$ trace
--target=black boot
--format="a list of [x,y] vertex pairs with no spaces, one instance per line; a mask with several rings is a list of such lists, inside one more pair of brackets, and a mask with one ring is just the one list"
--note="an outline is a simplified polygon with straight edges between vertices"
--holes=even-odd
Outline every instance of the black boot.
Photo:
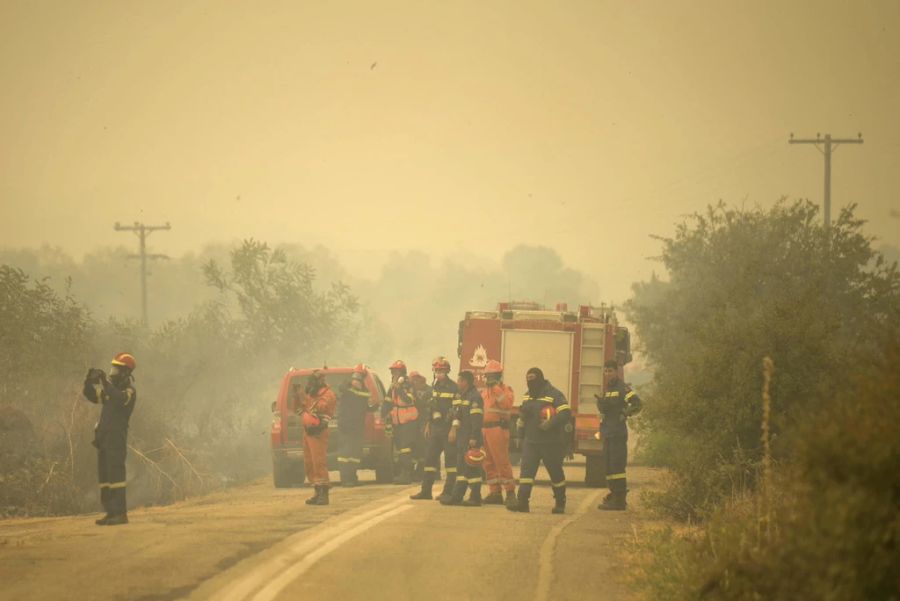
[[501,492],[497,491],[498,492],[491,492],[488,496],[484,497],[482,501],[484,505],[499,505],[503,504],[503,497]]
[[420,492],[410,496],[410,499],[417,500],[428,500],[432,499],[432,492],[434,477],[434,472],[426,472],[423,477],[423,479]]
[[515,491],[508,491],[506,498],[505,505],[507,509],[513,509],[518,503]]
[[565,485],[561,487],[555,487],[553,491],[555,502],[555,504],[552,510],[552,514],[561,514],[565,513],[566,501],[566,490]]
[[604,509],[604,506],[609,504],[612,499],[613,495],[612,491],[605,496],[600,505],[598,505],[598,509]]
[[123,513],[114,515],[108,517],[103,525],[110,526],[128,524],[129,522],[127,515],[128,514]]
[[457,477],[455,473],[448,473],[444,485],[443,489],[441,493],[438,498],[439,501],[448,500],[452,497],[452,494],[455,488]]
[[444,505],[461,505],[466,491],[468,487],[467,482],[458,480],[457,481],[452,493],[449,497],[440,496],[439,501]]
[[526,513],[530,512],[529,499],[518,497],[513,505],[508,502],[506,508],[511,511],[516,512],[522,512]]
[[127,512],[126,491],[125,487],[120,487],[108,490],[106,505],[107,512],[105,517],[94,522],[99,525],[119,525],[128,523]]
[[616,491],[607,497],[609,501],[605,500],[600,506],[600,510],[605,510],[622,511],[627,509],[626,496],[628,491]]
[[320,487],[320,491],[319,493],[318,500],[313,504],[318,505],[329,505],[329,486],[325,485]]
[[314,505],[318,504],[318,500],[320,495],[320,486],[315,484],[314,489],[314,493],[312,497],[309,498],[304,502],[308,505]]
[[551,511],[554,514],[564,514],[566,506],[566,497],[555,498],[555,504]]
[[105,486],[100,488],[100,496],[101,504],[105,513],[105,516],[95,521],[95,524],[100,525],[106,525],[106,521],[112,516],[109,502],[110,500],[110,489]]
[[461,505],[471,507],[479,507],[482,505],[481,490],[481,483],[471,486],[470,494],[468,499],[461,502]]

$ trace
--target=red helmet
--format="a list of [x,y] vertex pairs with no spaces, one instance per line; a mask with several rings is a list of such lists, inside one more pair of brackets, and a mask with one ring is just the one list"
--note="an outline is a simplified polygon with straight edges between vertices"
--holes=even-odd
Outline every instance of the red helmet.
[[119,353],[112,359],[111,364],[118,366],[126,367],[132,372],[136,367],[136,360],[131,354],[122,352],[124,353]]
[[549,404],[542,407],[539,411],[539,417],[541,422],[545,422],[553,418],[557,414],[556,409],[553,405],[549,405]]
[[367,370],[364,364],[360,363],[356,365],[355,365],[353,369],[353,373],[356,374],[364,374],[368,371]]
[[315,415],[305,410],[302,414],[302,420],[303,426],[308,428],[313,427],[319,426],[321,423],[320,419]]
[[465,454],[464,458],[467,465],[474,467],[480,467],[485,460],[486,454],[484,450],[479,448],[470,448]]
[[501,374],[503,371],[503,366],[499,361],[495,360],[489,360],[486,365],[483,371],[485,375],[492,374]]
[[444,370],[448,372],[452,369],[449,361],[445,356],[439,356],[434,359],[432,363],[432,367],[433,371]]
[[400,370],[404,373],[406,373],[407,367],[403,361],[398,359],[389,366],[389,370],[393,371],[396,370]]

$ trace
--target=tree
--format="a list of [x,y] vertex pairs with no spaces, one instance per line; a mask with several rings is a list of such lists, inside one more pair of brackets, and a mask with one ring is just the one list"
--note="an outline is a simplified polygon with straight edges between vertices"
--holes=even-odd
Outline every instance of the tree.
[[661,238],[667,281],[636,285],[627,309],[655,375],[645,414],[649,444],[665,444],[676,483],[663,500],[678,517],[700,517],[738,488],[752,485],[760,448],[759,362],[763,356],[772,356],[778,369],[772,411],[775,460],[791,453],[790,426],[804,419],[816,406],[816,401],[846,385],[845,369],[875,353],[873,341],[885,324],[897,318],[900,281],[895,264],[889,265],[874,251],[851,207],[844,209],[830,231],[819,226],[818,208],[807,202],[779,202],[772,210],[730,208],[721,203],[680,223],[673,238]]
[[358,309],[358,301],[347,286],[339,282],[333,283],[327,292],[319,292],[314,288],[315,270],[307,264],[289,261],[283,250],[271,250],[267,244],[249,239],[231,253],[229,273],[212,259],[204,265],[203,269],[207,282],[236,303],[243,319],[242,342],[249,351],[265,348],[295,356],[301,353],[310,359],[327,357],[327,352],[344,347],[355,329],[355,315]]

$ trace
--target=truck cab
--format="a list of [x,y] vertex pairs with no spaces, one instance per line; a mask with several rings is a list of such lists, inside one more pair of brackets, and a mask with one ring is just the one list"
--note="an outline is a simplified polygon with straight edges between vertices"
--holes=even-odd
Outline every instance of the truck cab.
[[[283,376],[276,400],[271,404],[272,418],[270,433],[274,486],[280,488],[303,485],[305,478],[303,455],[303,426],[297,412],[302,403],[301,399],[293,396],[292,392],[298,384],[303,391],[310,375],[316,368],[292,368]],[[384,433],[384,427],[379,411],[385,396],[385,389],[381,380],[375,372],[367,368],[365,385],[371,396],[370,407],[366,417],[363,446],[363,457],[360,469],[375,469],[377,482],[391,482],[393,462],[391,443]],[[325,381],[337,396],[340,404],[340,391],[348,385],[353,371],[352,367],[319,368],[325,375]],[[339,447],[338,419],[333,419],[329,425],[328,461],[330,470],[337,469],[337,454]]]

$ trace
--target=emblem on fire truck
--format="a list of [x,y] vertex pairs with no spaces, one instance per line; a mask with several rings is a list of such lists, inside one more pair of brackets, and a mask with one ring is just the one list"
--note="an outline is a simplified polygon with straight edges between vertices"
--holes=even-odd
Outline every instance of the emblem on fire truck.
[[488,358],[487,351],[484,346],[479,344],[476,348],[471,359],[469,361],[470,366],[480,368],[484,368],[488,362]]

